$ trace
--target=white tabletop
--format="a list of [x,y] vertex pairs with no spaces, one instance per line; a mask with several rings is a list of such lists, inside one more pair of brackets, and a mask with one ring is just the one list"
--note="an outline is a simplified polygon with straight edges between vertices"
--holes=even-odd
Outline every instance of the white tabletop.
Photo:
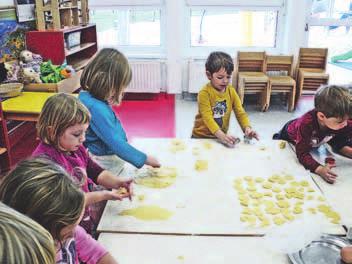
[[227,237],[183,236],[159,235],[122,234],[102,233],[99,237],[99,242],[106,247],[119,263],[132,264],[142,263],[145,264],[176,264],[185,263],[194,264],[199,263],[206,264],[223,263],[221,264],[232,263],[271,264],[281,264],[290,263],[287,256],[283,253],[275,252],[261,237]]
[[[135,198],[131,203],[127,200],[120,202],[112,201],[108,202],[98,227],[98,232],[148,233],[165,234],[192,234],[215,235],[261,235],[266,233],[268,229],[248,227],[240,221],[240,213],[242,209],[239,203],[237,194],[233,188],[233,180],[237,178],[247,176],[267,178],[275,173],[288,173],[294,176],[296,180],[307,180],[317,193],[320,192],[312,180],[310,175],[297,161],[295,155],[290,148],[280,149],[277,141],[260,142],[253,145],[246,145],[241,143],[234,149],[226,148],[213,141],[211,149],[204,149],[204,140],[189,139],[184,141],[187,149],[174,153],[170,151],[170,139],[141,139],[135,141],[134,145],[149,154],[155,156],[161,161],[162,165],[176,167],[178,171],[176,183],[166,189],[153,189],[138,185],[135,186],[135,195],[145,195],[145,200],[141,202]],[[150,204],[165,208],[173,213],[172,217],[166,221],[143,221],[130,216],[122,216],[118,215],[122,210]],[[323,232],[334,234],[345,234],[341,226],[329,223],[324,225]],[[199,172],[194,169],[196,159],[208,160],[209,166],[206,171]],[[200,155],[196,156],[191,153],[194,147],[201,149]],[[297,217],[308,218],[309,214],[303,214]]]

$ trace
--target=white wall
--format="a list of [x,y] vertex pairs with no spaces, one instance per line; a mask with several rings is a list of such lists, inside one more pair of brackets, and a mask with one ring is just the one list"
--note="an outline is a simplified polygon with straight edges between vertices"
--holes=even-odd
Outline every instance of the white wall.
[[14,4],[14,0],[1,0],[0,7],[9,6],[13,6]]
[[310,11],[310,4],[311,0],[286,0],[286,9],[284,33],[282,49],[281,53],[288,54],[292,54],[296,55],[300,47],[303,47],[307,45],[307,35],[305,30],[306,22],[306,17]]

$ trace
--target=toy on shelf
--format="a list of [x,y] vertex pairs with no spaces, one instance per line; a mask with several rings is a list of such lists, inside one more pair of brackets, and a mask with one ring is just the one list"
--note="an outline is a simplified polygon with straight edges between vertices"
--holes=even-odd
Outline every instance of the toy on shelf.
[[42,30],[51,29],[58,30],[63,28],[88,24],[88,0],[52,0],[45,3],[41,0],[35,0],[36,7],[37,21],[37,29]]
[[43,61],[43,59],[41,55],[32,53],[32,52],[28,50],[24,50],[20,52],[20,66],[23,68],[33,68],[34,71],[38,73],[40,73],[40,66]]

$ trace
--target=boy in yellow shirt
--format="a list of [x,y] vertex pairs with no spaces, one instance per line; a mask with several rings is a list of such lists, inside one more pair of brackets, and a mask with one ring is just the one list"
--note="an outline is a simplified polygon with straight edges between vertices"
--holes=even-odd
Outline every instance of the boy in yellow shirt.
[[221,52],[212,52],[208,57],[205,66],[206,70],[206,74],[210,82],[202,88],[198,95],[198,106],[199,110],[196,116],[192,133],[192,137],[197,138],[217,138],[225,145],[233,148],[236,142],[236,137],[227,134],[229,126],[231,111],[233,110],[240,125],[246,137],[258,139],[258,135],[250,126],[248,116],[243,108],[240,100],[233,86],[229,84],[234,67],[232,59],[227,53]]

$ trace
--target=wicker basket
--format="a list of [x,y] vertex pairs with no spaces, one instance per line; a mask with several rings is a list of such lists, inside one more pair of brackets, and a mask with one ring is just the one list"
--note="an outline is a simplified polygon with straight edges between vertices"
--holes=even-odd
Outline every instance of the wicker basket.
[[0,98],[6,98],[13,97],[17,96],[21,94],[23,88],[23,84],[21,83],[6,83],[4,84],[0,84]]

